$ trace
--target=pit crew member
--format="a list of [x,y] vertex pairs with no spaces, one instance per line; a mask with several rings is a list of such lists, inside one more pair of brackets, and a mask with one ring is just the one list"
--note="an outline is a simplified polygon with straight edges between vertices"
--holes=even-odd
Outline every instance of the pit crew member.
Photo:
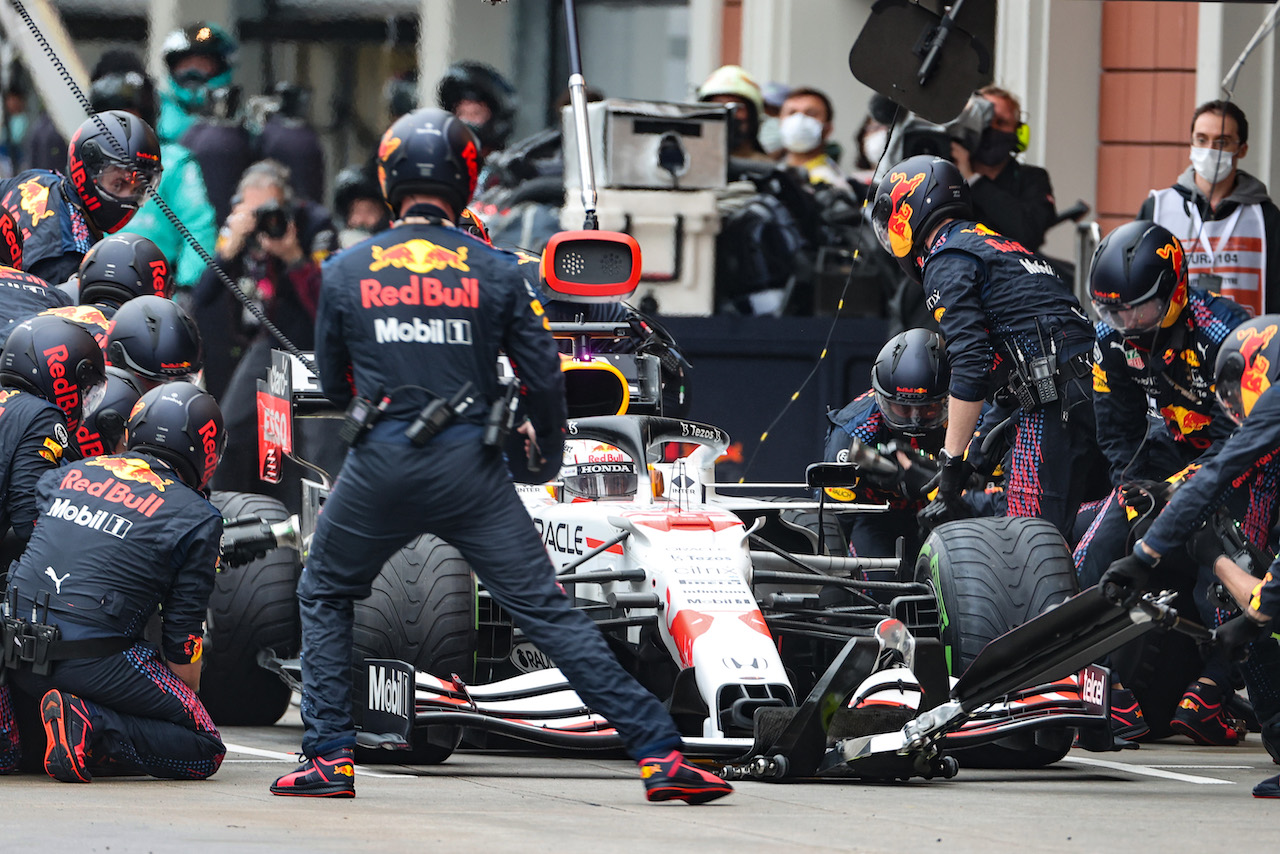
[[[153,390],[141,399],[128,424],[128,450],[122,454],[86,459],[48,474],[39,481],[40,518],[28,549],[11,574],[10,587],[18,615],[36,614],[33,623],[57,627],[58,635],[47,645],[45,666],[27,662],[10,672],[21,702],[38,700],[45,736],[44,769],[62,782],[90,782],[94,775],[145,775],[173,779],[205,779],[217,770],[226,751],[217,730],[198,698],[203,624],[218,562],[222,518],[201,493],[216,467],[226,438],[214,398],[189,383],[173,383]],[[160,605],[163,641],[159,649],[142,639],[142,630]]]
[[[1221,443],[1236,427],[1214,401],[1212,368],[1222,342],[1249,315],[1235,301],[1189,286],[1183,246],[1168,230],[1152,222],[1140,220],[1120,226],[1101,242],[1091,266],[1091,299],[1099,317],[1093,381],[1098,444],[1109,461],[1112,484],[1117,486],[1076,546],[1075,558],[1082,588],[1095,584],[1109,565],[1128,551],[1132,524],[1169,490],[1166,478],[1186,479],[1195,470],[1184,471],[1216,443]],[[1226,745],[1238,743],[1240,732],[1223,713],[1223,686],[1230,684],[1225,660],[1212,656],[1176,711],[1171,726],[1201,744]],[[1251,542],[1264,547],[1276,508],[1275,484],[1280,465],[1269,465],[1234,491],[1229,501]],[[1132,734],[1139,733],[1135,701],[1122,696],[1112,712],[1127,718]],[[1202,595],[1194,598],[1204,621],[1215,626],[1221,618]],[[1194,587],[1195,569],[1184,560],[1183,574],[1188,592]],[[1160,427],[1149,427],[1148,411],[1160,417]]]
[[[590,620],[572,608],[527,513],[516,495],[499,447],[483,445],[485,415],[499,394],[495,365],[500,346],[517,366],[530,422],[522,428],[540,480],[548,479],[561,464],[566,410],[559,359],[527,266],[473,238],[453,224],[476,189],[480,143],[462,121],[439,109],[422,109],[399,118],[382,137],[378,160],[383,192],[397,220],[392,228],[335,256],[324,268],[316,332],[316,359],[324,395],[343,408],[357,396],[366,400],[391,398],[381,417],[353,447],[319,520],[298,592],[303,630],[303,764],[270,787],[278,795],[354,797],[351,668],[354,600],[366,597],[385,560],[420,533],[433,532],[458,548],[496,599],[546,655],[551,656],[586,703],[613,723],[641,769],[648,799],[705,802],[731,793],[726,782],[683,761],[680,735],[662,705],[623,670]],[[435,421],[428,414],[443,400],[448,417]]]
[[[1190,543],[1201,565],[1210,564],[1238,601],[1248,599],[1245,613],[1223,625],[1219,631],[1229,647],[1250,648],[1249,657],[1242,668],[1256,713],[1262,725],[1262,741],[1274,757],[1280,758],[1280,698],[1273,687],[1280,668],[1280,651],[1267,631],[1276,612],[1275,565],[1270,570],[1271,579],[1259,584],[1230,571],[1230,567],[1204,547],[1214,545],[1212,538],[1193,537],[1220,505],[1237,489],[1280,454],[1280,395],[1271,388],[1280,377],[1280,315],[1266,315],[1241,323],[1222,343],[1215,363],[1216,395],[1225,412],[1241,426],[1172,496],[1130,554],[1112,563],[1098,582],[1104,591],[1122,600],[1148,589],[1165,585],[1159,564]],[[1260,784],[1261,796],[1274,797],[1280,794],[1275,779]]]
[[126,233],[107,237],[92,247],[82,260],[75,283],[78,302],[82,305],[92,305],[110,320],[124,303],[136,297],[147,295],[168,298],[172,297],[174,288],[172,273],[168,260],[153,241],[141,235]]
[[0,183],[0,202],[18,224],[23,238],[23,269],[55,285],[66,281],[77,271],[87,250],[105,234],[123,229],[145,199],[148,186],[156,185],[162,170],[159,143],[152,129],[141,119],[131,113],[113,110],[91,115],[75,132],[68,147],[67,176],[47,170],[27,170]]
[[937,500],[925,512],[942,514],[957,503],[968,474],[963,455],[978,422],[984,399],[1002,395],[1018,401],[1013,441],[1005,464],[1007,516],[1042,516],[1069,537],[1077,508],[1087,497],[1089,470],[1096,455],[1093,408],[1088,382],[1093,331],[1069,287],[1058,278],[1049,262],[973,220],[968,187],[953,163],[922,154],[897,164],[880,184],[871,217],[878,239],[908,276],[923,283],[927,306],[940,325],[951,367],[948,425],[942,451]]

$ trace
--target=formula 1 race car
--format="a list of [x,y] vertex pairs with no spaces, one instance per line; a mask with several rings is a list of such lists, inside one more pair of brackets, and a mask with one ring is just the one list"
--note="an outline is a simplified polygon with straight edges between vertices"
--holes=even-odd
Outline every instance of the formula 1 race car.
[[[1061,759],[1078,734],[1084,745],[1111,750],[1107,673],[1088,663],[1115,643],[1174,618],[1165,601],[1155,596],[1125,610],[1090,590],[1076,597],[1074,566],[1058,532],[1042,520],[1003,518],[949,522],[933,532],[916,562],[829,555],[821,535],[828,508],[815,501],[761,500],[714,481],[714,462],[728,447],[728,436],[713,426],[653,415],[615,415],[571,420],[568,465],[558,483],[520,488],[566,589],[603,631],[622,664],[668,705],[692,754],[717,758],[734,775],[770,779],[819,775],[880,778],[953,775],[959,764],[1035,767]],[[621,743],[608,723],[584,706],[546,656],[530,643],[476,583],[470,568],[449,544],[424,535],[390,560],[369,598],[356,606],[362,759],[418,764],[444,761],[464,738],[472,745],[515,739],[552,748],[615,750]],[[263,640],[296,618],[288,547],[222,573],[211,613],[208,669],[240,678],[208,680],[204,694],[216,721],[230,712],[262,724],[281,715],[300,676],[295,634],[273,647]],[[305,480],[302,520],[283,521],[284,510],[228,526],[229,553],[291,543],[304,549],[328,483]],[[267,386],[290,391],[286,414],[329,418],[312,376],[281,353]],[[815,466],[809,487],[835,486],[841,465]],[[815,529],[785,521],[788,512],[820,516]],[[270,499],[235,499],[250,517]],[[1089,631],[1072,631],[1063,614]]]

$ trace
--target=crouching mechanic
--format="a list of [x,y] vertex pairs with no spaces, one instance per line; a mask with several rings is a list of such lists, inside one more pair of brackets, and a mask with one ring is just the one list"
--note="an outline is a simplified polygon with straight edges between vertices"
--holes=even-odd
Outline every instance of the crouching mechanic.
[[[25,632],[57,631],[47,644],[34,643],[34,661],[19,661],[10,673],[21,702],[38,701],[46,739],[44,766],[49,775],[62,782],[90,782],[94,775],[145,775],[173,779],[203,779],[216,772],[226,751],[217,730],[195,693],[199,686],[203,625],[217,566],[222,516],[200,493],[217,466],[225,441],[221,415],[212,397],[189,383],[172,383],[145,394],[130,417],[126,453],[84,460],[44,475],[39,484],[39,521],[27,549],[11,573],[9,591],[15,614],[36,616]],[[163,623],[161,650],[142,640],[143,628],[159,604]]]
[[1069,538],[1076,512],[1087,496],[1090,471],[1097,457],[1093,408],[1088,382],[1094,333],[1070,288],[1059,279],[1048,261],[973,220],[968,186],[952,162],[920,154],[894,166],[879,187],[871,216],[878,240],[910,278],[923,283],[927,306],[940,325],[951,368],[948,420],[936,501],[926,512],[952,513],[970,473],[964,455],[978,423],[984,399],[1000,397],[1016,401],[1013,443],[1006,464],[1006,516],[1042,516]]
[[[589,618],[572,608],[528,514],[518,498],[500,448],[483,444],[487,414],[499,395],[496,361],[501,347],[517,367],[531,423],[521,428],[545,462],[538,473],[551,477],[562,459],[566,406],[557,350],[529,274],[535,269],[485,245],[453,224],[474,192],[479,164],[479,144],[465,124],[443,110],[423,109],[401,117],[383,136],[379,149],[379,172],[384,196],[398,219],[391,229],[335,255],[324,267],[316,330],[316,360],[324,395],[343,408],[355,398],[389,402],[379,420],[355,443],[320,517],[298,590],[302,626],[304,763],[270,787],[276,795],[354,797],[352,693],[353,603],[366,596],[386,560],[420,533],[433,533],[455,546],[528,637],[556,663],[586,704],[609,720],[640,765],[649,800],[710,801],[732,791],[726,782],[683,761],[680,735],[661,704],[624,671]],[[443,400],[445,420],[423,418]]]
[[[1172,496],[1130,554],[1112,563],[1098,583],[1111,596],[1125,600],[1148,588],[1165,586],[1158,565],[1181,549],[1188,548],[1201,566],[1212,566],[1230,592],[1245,607],[1245,613],[1227,622],[1218,631],[1224,647],[1249,648],[1249,657],[1242,668],[1251,700],[1262,727],[1262,741],[1274,758],[1280,758],[1280,697],[1275,687],[1280,669],[1280,650],[1268,630],[1277,611],[1274,564],[1270,572],[1272,579],[1259,586],[1240,577],[1221,557],[1222,549],[1215,536],[1198,536],[1197,532],[1232,492],[1280,454],[1280,393],[1271,388],[1280,378],[1280,315],[1265,315],[1240,324],[1219,348],[1215,369],[1217,398],[1226,412],[1241,427]],[[1254,793],[1266,797],[1280,797],[1280,782],[1274,779],[1261,783]]]
[[[1213,398],[1214,364],[1223,342],[1249,315],[1236,302],[1190,286],[1182,244],[1166,229],[1148,220],[1120,225],[1100,243],[1091,267],[1091,298],[1099,317],[1093,381],[1098,443],[1108,461],[1115,489],[1076,546],[1075,559],[1082,588],[1094,585],[1112,562],[1126,554],[1135,535],[1131,529],[1156,508],[1151,505],[1171,487],[1161,481],[1194,477],[1194,465],[1206,452],[1214,453],[1236,427]],[[1171,726],[1200,744],[1225,745],[1238,743],[1241,731],[1223,712],[1223,699],[1230,696],[1227,662],[1211,656],[1177,708]],[[1264,548],[1276,510],[1276,482],[1280,461],[1273,461],[1232,489],[1227,502],[1250,542]],[[1113,719],[1135,735],[1146,727],[1133,696],[1112,689]],[[1182,588],[1190,592],[1197,574],[1192,562],[1181,559],[1165,578],[1182,577]],[[1194,598],[1203,621],[1216,626],[1220,613],[1201,596]],[[1161,418],[1159,426],[1149,425],[1148,412]],[[1112,657],[1112,662],[1124,662],[1127,653]],[[1142,649],[1143,640],[1127,652]]]

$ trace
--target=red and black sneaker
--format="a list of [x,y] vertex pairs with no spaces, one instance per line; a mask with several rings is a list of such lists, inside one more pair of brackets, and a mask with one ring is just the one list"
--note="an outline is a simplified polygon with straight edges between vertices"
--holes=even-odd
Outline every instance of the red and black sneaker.
[[277,779],[270,789],[273,794],[288,796],[351,798],[355,796],[353,750],[348,747],[307,759],[296,770]]
[[72,694],[53,689],[47,692],[41,700],[40,709],[46,735],[45,771],[53,778],[63,782],[91,783],[92,777],[87,767],[89,763],[88,746],[93,729],[90,713],[84,701]]
[[691,804],[702,804],[730,794],[734,789],[721,778],[688,763],[679,751],[673,751],[665,757],[654,757],[643,759],[639,763],[648,801],[655,802],[674,800],[683,800]]
[[1173,729],[1191,738],[1196,744],[1210,746],[1232,746],[1238,744],[1246,730],[1244,724],[1224,714],[1222,690],[1219,686],[1197,681],[1188,688],[1178,705],[1171,723]]
[[1112,732],[1115,737],[1128,741],[1132,741],[1148,734],[1150,730],[1145,720],[1140,704],[1131,690],[1118,686],[1113,686],[1110,693],[1111,701],[1110,715]]

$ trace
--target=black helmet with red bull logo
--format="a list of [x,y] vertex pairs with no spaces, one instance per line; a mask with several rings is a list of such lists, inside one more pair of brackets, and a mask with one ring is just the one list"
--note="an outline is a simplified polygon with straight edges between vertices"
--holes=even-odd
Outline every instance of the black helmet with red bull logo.
[[68,175],[85,215],[100,232],[113,233],[124,227],[145,200],[148,186],[156,186],[162,170],[159,142],[151,127],[136,115],[120,110],[111,110],[91,115],[75,132],[68,146]]
[[60,316],[41,315],[23,322],[14,329],[5,343],[3,354],[0,358],[0,385],[25,390],[59,406],[65,413],[70,431],[76,430],[84,412],[99,404],[105,390],[106,373],[102,351],[92,334],[74,321]]
[[107,379],[102,400],[91,409],[85,410],[76,434],[76,438],[83,458],[118,453],[123,450],[127,423],[134,406],[145,391],[136,376],[124,370],[110,366],[106,368]]
[[1178,320],[1187,302],[1187,265],[1181,243],[1170,231],[1150,221],[1138,220],[1118,227],[1104,238],[1095,252],[1090,273],[1090,296],[1094,307],[1103,321],[1125,337],[1134,338],[1171,326]]
[[881,246],[893,256],[902,270],[914,281],[921,282],[923,264],[927,249],[925,243],[931,231],[947,218],[969,220],[973,217],[968,185],[955,165],[947,160],[929,155],[917,155],[900,162],[888,172],[879,184],[872,211],[873,229]]
[[147,295],[169,298],[174,292],[170,264],[161,251],[149,238],[130,233],[110,236],[95,244],[84,257],[79,268],[79,300],[82,305],[101,304],[117,308],[136,297]]
[[0,205],[0,265],[22,270],[23,260],[23,239],[22,234],[13,217],[4,207]]
[[133,372],[148,389],[159,383],[196,379],[203,368],[203,349],[198,327],[189,314],[172,300],[160,296],[146,295],[132,299],[121,306],[112,321],[105,350],[110,365]]
[[459,216],[470,200],[475,189],[480,166],[478,141],[472,131],[451,113],[435,108],[423,108],[402,116],[383,135],[377,154],[378,176],[383,194],[395,217],[400,217],[400,204],[408,194],[422,194],[443,198],[451,207],[452,216]]
[[222,414],[214,398],[194,384],[183,382],[174,382],[159,386],[145,393],[134,406],[128,421],[126,442],[128,449],[149,454],[169,463],[184,482],[196,489],[204,489],[215,472],[225,449],[226,435]]
[[879,352],[871,372],[874,394],[887,426],[895,434],[932,443],[940,443],[946,428],[948,416],[948,398],[951,374],[943,340],[937,333],[923,329],[911,329],[895,335]]
[[1280,377],[1280,315],[1273,314],[1252,318],[1235,328],[1221,344],[1215,364],[1215,388],[1218,401],[1231,419],[1238,425],[1251,414],[1258,400]]

